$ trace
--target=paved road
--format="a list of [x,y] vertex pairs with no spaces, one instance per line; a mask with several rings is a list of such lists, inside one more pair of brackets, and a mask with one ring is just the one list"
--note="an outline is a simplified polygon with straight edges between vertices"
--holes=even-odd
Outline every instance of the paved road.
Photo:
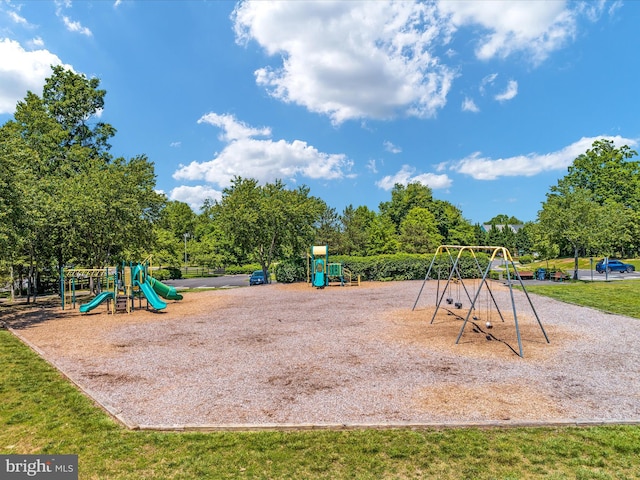
[[225,276],[214,277],[192,278],[185,279],[167,280],[162,282],[168,285],[174,286],[178,289],[185,288],[226,288],[244,286],[249,286],[249,275],[223,275]]
[[[640,279],[640,272],[624,273],[612,272],[607,275],[606,273],[601,274],[597,273],[594,269],[593,273],[589,270],[582,270],[578,269],[578,276],[580,280],[590,280],[593,278],[594,281],[601,280],[599,281],[610,280],[619,280]],[[571,275],[573,274],[573,270],[565,272]]]

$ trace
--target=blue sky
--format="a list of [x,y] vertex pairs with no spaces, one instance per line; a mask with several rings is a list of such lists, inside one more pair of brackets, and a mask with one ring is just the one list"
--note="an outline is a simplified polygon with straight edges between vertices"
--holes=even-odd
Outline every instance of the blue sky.
[[606,137],[637,150],[640,131],[638,76],[640,69],[640,1],[599,1],[577,2],[553,1],[335,1],[234,2],[230,1],[38,1],[0,0],[0,123],[6,122],[28,90],[40,95],[51,64],[61,64],[90,77],[97,76],[108,93],[101,119],[117,128],[111,153],[128,158],[145,153],[156,166],[157,185],[169,198],[186,202],[197,209],[207,197],[217,199],[235,174],[264,181],[283,180],[291,189],[303,184],[340,213],[349,204],[377,209],[380,202],[389,200],[394,183],[421,182],[431,187],[436,198],[452,202],[474,224],[502,213],[534,221],[550,186],[566,173],[567,166],[598,138]]

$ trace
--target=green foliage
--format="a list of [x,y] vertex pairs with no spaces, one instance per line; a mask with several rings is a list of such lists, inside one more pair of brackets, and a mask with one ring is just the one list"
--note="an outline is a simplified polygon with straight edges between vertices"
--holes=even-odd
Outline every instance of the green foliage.
[[0,260],[8,260],[19,269],[26,265],[34,286],[47,268],[55,269],[69,263],[91,267],[99,267],[125,259],[143,257],[153,242],[152,225],[165,198],[155,192],[155,175],[153,165],[143,154],[128,160],[120,158],[114,160],[109,153],[109,140],[115,133],[115,128],[97,120],[104,105],[105,91],[98,88],[100,81],[57,66],[45,82],[42,98],[31,92],[17,105],[14,118],[1,127],[2,171],[11,173],[11,182],[8,186],[0,182],[0,197],[11,199],[11,204],[0,200],[0,224],[11,225],[11,236],[0,226]]
[[640,245],[637,239],[640,234],[640,162],[628,160],[638,154],[627,146],[616,148],[612,140],[597,140],[587,152],[578,156],[569,168],[568,173],[553,186],[538,216],[538,223],[536,227],[537,248],[551,253],[554,246],[559,252],[573,254],[576,262],[580,254],[618,254],[627,257],[630,252],[637,252]]
[[374,219],[376,214],[365,206],[360,206],[354,209],[352,205],[348,205],[344,210],[340,218],[342,227],[342,239],[341,243],[342,251],[341,253],[345,255],[366,255],[369,242],[369,228]]
[[401,223],[400,228],[400,242],[402,251],[409,253],[427,253],[435,251],[440,244],[441,246],[443,238],[438,231],[435,216],[427,208],[415,207],[408,212],[408,213]]
[[521,255],[518,259],[519,262],[524,265],[533,262],[533,256],[531,255]]
[[314,231],[313,226],[319,218],[325,206],[319,199],[309,196],[309,188],[301,187],[295,190],[287,190],[282,182],[278,180],[274,183],[269,183],[259,187],[257,180],[235,177],[230,187],[223,190],[222,200],[216,205],[215,219],[224,235],[244,254],[260,264],[262,270],[268,270],[274,260],[286,255],[292,256],[302,254],[313,241]]
[[281,283],[291,283],[299,281],[306,281],[306,266],[302,257],[295,257],[279,261],[275,267],[275,276],[277,281]]
[[[407,254],[396,254],[392,255],[381,255],[361,257],[343,256],[330,256],[330,262],[340,262],[351,271],[354,276],[360,276],[363,280],[376,281],[401,280],[416,280],[425,278],[433,259],[433,255]],[[463,278],[477,278],[486,270],[488,263],[488,256],[481,252],[476,252],[477,264],[472,255],[465,252],[461,257],[458,264],[459,271]],[[437,257],[430,270],[430,278],[437,279],[439,274],[441,278],[448,278],[452,262],[448,255],[443,254]]]
[[235,265],[231,265],[225,268],[225,274],[234,275],[246,274],[250,274],[255,271],[263,268],[257,263],[250,263],[252,264]]
[[169,267],[160,269],[152,271],[152,276],[158,280],[162,281],[170,279],[178,279],[182,278],[182,272],[180,268],[174,267]]

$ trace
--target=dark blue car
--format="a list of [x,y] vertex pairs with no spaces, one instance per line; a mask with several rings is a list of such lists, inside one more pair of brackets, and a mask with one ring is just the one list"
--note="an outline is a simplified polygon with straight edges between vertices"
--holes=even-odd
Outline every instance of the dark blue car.
[[603,273],[606,271],[611,272],[630,273],[636,270],[633,265],[621,262],[620,260],[611,259],[605,260],[603,259],[596,264],[596,271],[599,273]]
[[264,284],[268,282],[265,282],[264,272],[261,270],[255,270],[251,275],[249,281],[250,286]]

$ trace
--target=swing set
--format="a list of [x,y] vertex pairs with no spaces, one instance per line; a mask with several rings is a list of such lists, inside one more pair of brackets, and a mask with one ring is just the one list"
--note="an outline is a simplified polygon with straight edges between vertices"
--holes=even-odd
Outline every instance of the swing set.
[[[485,327],[489,330],[493,328],[492,319],[494,307],[501,321],[505,322],[504,316],[488,281],[492,265],[495,260],[501,258],[504,263],[511,303],[519,351],[512,350],[521,357],[524,357],[521,337],[513,289],[513,281],[517,281],[522,289],[547,343],[550,342],[520,275],[508,249],[504,247],[492,246],[472,246],[440,245],[436,251],[412,309],[415,310],[427,280],[435,266],[437,270],[436,307],[429,324],[433,323],[440,308],[447,310],[448,314],[457,316],[463,323],[455,343],[458,344],[471,317],[473,325],[473,331],[477,333],[485,333],[487,340],[500,340],[490,333],[484,332],[477,322],[483,314],[480,308],[481,291],[485,288]],[[473,289],[467,288],[469,277],[466,284],[460,269],[460,260],[465,252],[471,256],[477,269],[478,278],[481,278],[479,286],[475,289],[476,279],[473,279]],[[436,260],[444,255],[448,258],[446,281],[441,293],[440,284],[442,277],[442,265],[440,261],[436,266]],[[483,269],[476,255],[479,251],[490,252],[490,257],[487,267]],[[463,305],[461,294],[463,290],[470,305],[465,315],[459,315],[450,309],[462,310]]]

